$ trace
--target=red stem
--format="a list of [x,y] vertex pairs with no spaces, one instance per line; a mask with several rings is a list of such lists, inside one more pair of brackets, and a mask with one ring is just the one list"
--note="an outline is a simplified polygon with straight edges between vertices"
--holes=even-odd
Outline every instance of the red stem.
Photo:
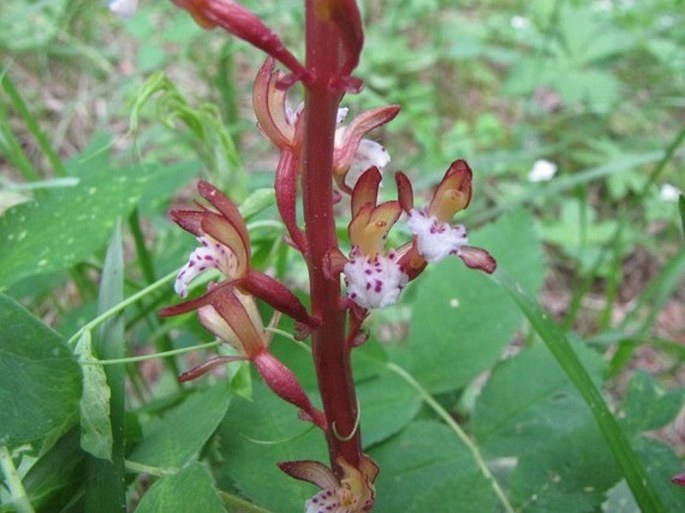
[[310,74],[305,93],[305,129],[302,159],[302,182],[305,231],[309,253],[309,268],[312,316],[320,318],[321,324],[313,333],[313,353],[321,397],[328,424],[327,438],[331,463],[336,473],[341,474],[334,460],[341,455],[350,465],[358,466],[361,458],[361,444],[357,420],[357,404],[350,359],[350,350],[345,341],[345,312],[340,305],[340,281],[338,272],[326,273],[324,266],[325,254],[338,248],[333,212],[332,170],[336,116],[341,94],[330,89],[330,84],[340,72],[341,41],[336,25],[317,17],[315,0],[306,0],[306,68]]

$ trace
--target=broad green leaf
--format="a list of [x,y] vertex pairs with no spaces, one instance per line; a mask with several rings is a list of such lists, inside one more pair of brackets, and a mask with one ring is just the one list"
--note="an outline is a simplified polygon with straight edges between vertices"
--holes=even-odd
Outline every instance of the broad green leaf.
[[303,510],[304,502],[318,491],[316,487],[290,478],[276,467],[276,462],[309,459],[315,459],[327,463],[328,455],[323,438],[319,430],[298,419],[296,408],[278,398],[260,382],[255,381],[252,402],[238,397],[233,401],[226,417],[219,428],[220,448],[224,461],[223,474],[218,478],[222,488],[237,487],[241,494],[258,504],[276,512],[298,512]]
[[81,445],[84,450],[99,458],[107,460],[111,459],[113,438],[110,417],[110,401],[111,393],[103,366],[99,364],[93,353],[91,334],[86,330],[81,337],[75,349],[75,353],[79,356],[83,375],[83,391],[80,402]]
[[7,296],[0,294],[0,386],[0,445],[14,446],[37,440],[50,434],[56,436],[76,421],[78,413],[78,403],[81,392],[81,371],[76,360],[60,335],[48,327],[19,304]]
[[533,327],[588,405],[607,445],[609,446],[640,507],[647,511],[658,513],[667,512],[662,500],[650,485],[651,477],[646,473],[644,465],[639,459],[628,438],[609,409],[601,393],[577,354],[558,325],[553,322],[524,288],[506,273],[498,273],[492,278],[514,299]]
[[147,491],[136,508],[134,513],[169,513],[173,512],[194,513],[226,513],[210,475],[206,468],[201,463],[193,463],[175,475],[162,477]]
[[624,428],[628,433],[637,434],[643,431],[653,430],[662,427],[672,421],[681,409],[683,404],[684,393],[682,389],[671,391],[666,391],[657,383],[655,379],[645,372],[637,372],[630,381],[628,393],[619,413]]
[[106,167],[92,169],[82,175],[77,186],[67,188],[55,189],[40,199],[11,208],[0,217],[0,240],[7,241],[3,246],[0,256],[3,264],[0,268],[0,290],[27,276],[63,269],[80,262],[105,243],[118,217],[124,216],[134,208],[153,176],[162,170],[162,166],[138,166],[129,168],[113,169]]
[[361,417],[362,439],[365,446],[369,447],[384,440],[401,430],[419,411],[422,401],[414,389],[400,377],[393,373],[386,372],[374,379],[365,381],[357,386],[357,391],[361,409]]
[[656,440],[646,436],[638,436],[633,439],[633,444],[645,468],[646,473],[650,476],[650,483],[654,492],[658,495],[665,506],[665,512],[678,512],[685,511],[685,494],[682,487],[675,486],[670,480],[674,475],[683,471],[683,465],[681,459],[674,453],[673,449]]
[[[478,374],[491,366],[500,356],[522,322],[522,315],[513,302],[482,273],[468,268],[456,257],[429,268],[413,286],[418,288],[414,305],[410,337],[406,350],[413,361],[407,364],[416,378],[433,393],[444,392],[462,387]],[[470,235],[471,243],[485,248],[498,260],[498,265],[506,269],[532,290],[538,290],[544,274],[542,253],[530,214],[520,210],[505,215],[502,219],[480,231]]]
[[134,462],[171,471],[179,469],[195,457],[214,432],[225,414],[230,401],[230,394],[226,384],[218,384],[204,390],[193,392],[178,406],[169,411],[163,418],[151,421],[149,425],[143,427],[144,437],[128,459]]
[[[538,344],[507,360],[496,367],[477,400],[473,418],[473,429],[480,446],[490,454],[500,456],[520,456],[526,453],[539,451],[561,437],[593,422],[589,409],[551,354],[544,345]],[[576,346],[593,376],[598,377],[603,363],[596,355],[588,350],[582,351],[582,346]]]
[[48,512],[59,511],[56,506],[67,504],[72,497],[79,494],[79,489],[83,487],[85,454],[80,447],[79,440],[80,435],[79,428],[75,427],[63,436],[32,465],[22,481],[28,497],[32,505],[40,512]]
[[520,458],[511,478],[511,495],[518,507],[517,511],[528,513],[590,513],[595,512],[604,499],[604,493],[620,479],[620,472],[610,451],[604,442],[601,433],[593,423],[589,422],[583,428],[567,433],[562,438],[557,438]]
[[374,513],[424,513],[431,511],[470,513],[497,512],[496,499],[489,482],[481,473],[467,448],[448,427],[433,421],[419,421],[411,424],[397,436],[392,438],[370,451],[372,456],[382,467],[376,482],[377,500]]

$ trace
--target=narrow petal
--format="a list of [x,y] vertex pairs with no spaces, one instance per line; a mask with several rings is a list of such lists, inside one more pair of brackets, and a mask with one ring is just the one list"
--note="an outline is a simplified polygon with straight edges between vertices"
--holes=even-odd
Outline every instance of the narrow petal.
[[232,290],[223,288],[220,293],[214,295],[211,304],[230,327],[239,341],[244,351],[243,354],[250,358],[266,348],[262,333],[258,331],[252,318],[240,300]]
[[290,290],[277,280],[263,273],[250,269],[248,276],[241,284],[241,288],[266,302],[275,309],[289,316],[299,322],[311,325],[315,323],[301,302]]
[[365,204],[369,204],[373,207],[376,206],[378,191],[382,178],[378,168],[372,167],[364,172],[356,183],[353,190],[351,201],[352,214],[354,217]]
[[244,220],[237,207],[232,201],[214,186],[204,181],[198,183],[198,192],[227,219],[238,233],[242,240],[244,246],[249,247],[250,243],[249,236]]
[[253,90],[253,105],[259,127],[274,145],[280,148],[293,146],[295,132],[294,127],[289,124],[286,112],[286,91],[277,87],[278,82],[283,79],[282,73],[274,71],[274,62],[273,58],[268,58],[261,67],[256,78]]
[[451,164],[435,192],[432,200],[428,208],[428,214],[436,216],[439,221],[444,222],[450,221],[456,212],[466,208],[470,202],[472,193],[471,180],[472,182],[472,172],[465,160],[457,160]]
[[202,231],[228,248],[234,253],[236,259],[235,278],[241,277],[245,275],[249,266],[250,254],[250,248],[244,244],[243,240],[233,224],[229,223],[226,218],[213,213],[206,213],[203,218],[201,223]]
[[414,204],[413,191],[412,185],[408,177],[403,172],[397,172],[395,175],[396,187],[397,185],[398,198],[400,205],[405,212],[408,212],[413,209]]
[[463,246],[458,252],[457,254],[464,262],[468,267],[480,270],[491,275],[496,270],[497,264],[494,258],[484,249],[471,246]]
[[382,107],[366,111],[355,118],[345,129],[340,139],[340,144],[336,146],[334,157],[334,167],[336,173],[343,173],[347,172],[358,150],[361,140],[368,132],[392,120],[399,113],[400,107],[392,104],[388,106]]
[[322,489],[336,488],[339,484],[334,474],[327,466],[320,462],[312,460],[300,460],[296,461],[278,462],[278,467],[285,473],[293,478],[313,484]]
[[294,73],[303,77],[308,76],[305,69],[272,30],[264,24],[260,18],[233,0],[173,0],[176,5],[189,11],[196,21],[204,28],[211,28],[219,26],[265,52],[281,62]]
[[302,252],[306,252],[307,244],[305,236],[303,232],[299,227],[297,223],[297,180],[298,176],[297,169],[297,160],[294,153],[289,150],[282,150],[278,165],[276,170],[275,183],[275,190],[277,206],[290,237],[295,246]]
[[217,367],[236,361],[244,361],[245,357],[235,356],[220,356],[218,357],[214,357],[184,372],[178,376],[177,380],[181,383],[193,380],[198,378]]
[[187,231],[198,237],[204,235],[201,227],[201,223],[204,212],[188,210],[171,210],[169,213],[169,217],[182,228]]

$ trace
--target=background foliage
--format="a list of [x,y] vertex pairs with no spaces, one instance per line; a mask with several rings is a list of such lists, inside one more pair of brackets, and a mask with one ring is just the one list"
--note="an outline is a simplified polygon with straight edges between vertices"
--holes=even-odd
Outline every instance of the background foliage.
[[[676,191],[685,189],[682,142],[685,137],[685,36],[685,6],[681,0],[515,1],[379,0],[361,2],[368,38],[358,75],[366,80],[365,91],[344,101],[353,112],[388,103],[401,104],[401,116],[375,137],[388,147],[393,163],[429,190],[452,160],[465,157],[475,170],[475,199],[463,219],[475,244],[491,249],[501,268],[493,281],[453,261],[441,263],[408,289],[399,305],[372,315],[372,339],[355,354],[365,448],[381,464],[376,511],[543,512],[566,513],[683,511],[685,492],[669,483],[684,455],[685,253]],[[259,268],[268,268],[304,294],[307,272],[281,238],[271,191],[275,155],[256,131],[250,108],[250,86],[261,58],[253,48],[215,32],[203,32],[169,3],[144,2],[137,17],[123,22],[110,16],[104,4],[82,0],[9,0],[0,19],[0,241],[0,461],[3,472],[0,511],[296,512],[314,489],[279,473],[275,461],[325,458],[324,442],[241,366],[181,387],[175,375],[219,350],[190,316],[160,322],[155,312],[173,300],[170,280],[195,243],[164,216],[170,206],[190,202],[197,177],[212,180],[243,205]],[[244,1],[302,51],[300,0]],[[273,347],[313,393],[316,387],[307,349],[278,334]],[[557,174],[549,181],[531,181],[529,173],[542,158],[556,165]],[[127,363],[98,363],[127,357]]]

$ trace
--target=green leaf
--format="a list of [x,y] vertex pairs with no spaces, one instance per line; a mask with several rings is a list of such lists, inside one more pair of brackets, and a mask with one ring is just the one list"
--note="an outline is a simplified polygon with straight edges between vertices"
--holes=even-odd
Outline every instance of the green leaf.
[[401,433],[371,451],[371,456],[381,464],[382,470],[376,482],[377,500],[374,512],[424,513],[428,511],[445,511],[464,513],[479,513],[497,511],[497,503],[490,484],[481,473],[467,448],[448,427],[433,421],[419,421],[411,424]]
[[230,394],[226,384],[218,384],[204,390],[193,392],[178,406],[169,411],[163,418],[153,421],[143,428],[145,437],[129,457],[131,461],[145,465],[171,471],[177,470],[194,458],[216,429],[227,410],[230,400]]
[[47,435],[56,436],[64,431],[77,420],[79,398],[81,394],[81,371],[76,360],[60,335],[48,327],[19,304],[7,296],[0,294],[0,386],[0,445],[14,446],[40,439]]
[[620,415],[624,429],[629,433],[634,434],[663,427],[674,419],[682,407],[684,394],[682,389],[671,391],[665,391],[647,372],[637,372],[630,381],[627,396],[621,408]]
[[565,435],[519,459],[517,466],[511,477],[511,495],[521,511],[528,513],[590,513],[595,512],[604,499],[604,493],[620,479],[620,472],[612,455],[605,444],[601,434],[594,424],[588,423],[585,427]]
[[81,445],[84,450],[101,459],[111,460],[113,439],[110,417],[110,403],[111,393],[103,366],[99,364],[93,353],[91,333],[86,330],[81,337],[75,349],[75,353],[79,355],[83,374],[83,391],[80,403]]
[[679,213],[680,215],[682,228],[684,233],[685,233],[685,197],[682,193],[681,195],[680,193],[678,202],[679,204]]
[[193,463],[175,475],[161,478],[147,491],[136,508],[134,513],[168,513],[173,512],[196,513],[226,513],[212,481],[210,474],[204,466],[199,463]]
[[[86,460],[86,474],[85,509],[86,513],[122,513],[126,511],[126,501],[124,471],[124,447],[125,373],[123,365],[115,365],[105,369],[107,384],[110,390],[109,409],[112,437],[110,458],[106,460],[90,455]],[[117,307],[123,300],[124,265],[123,258],[123,245],[120,219],[117,218],[105,258],[98,297],[98,313],[101,314]],[[124,358],[126,351],[124,339],[126,333],[122,315],[116,315],[99,326],[93,344],[94,354],[101,359],[113,359]],[[85,440],[92,441],[89,436]]]
[[[409,342],[406,348],[413,360],[408,365],[413,375],[434,394],[462,387],[478,374],[491,366],[498,359],[520,325],[523,317],[508,297],[483,274],[468,268],[456,257],[431,268],[416,283],[417,290]],[[531,215],[520,210],[508,214],[497,222],[470,236],[474,245],[486,248],[497,260],[499,265],[510,270],[529,288],[536,290],[540,287],[544,273],[541,248],[534,230]]]
[[[477,400],[473,417],[473,432],[480,446],[489,454],[500,456],[520,456],[529,452],[541,451],[555,440],[565,436],[592,422],[592,416],[585,402],[544,345],[538,344],[503,362],[495,368]],[[593,377],[599,377],[602,366],[602,360],[586,348],[580,352]],[[575,346],[579,351],[583,346]]]
[[419,411],[422,401],[413,388],[407,384],[405,380],[393,373],[386,372],[377,378],[363,382],[356,388],[361,407],[361,419],[362,439],[366,448],[384,440],[401,430]]
[[501,270],[492,277],[510,294],[567,375],[589,406],[607,444],[610,448],[639,505],[643,510],[658,513],[663,513],[667,511],[661,500],[650,485],[651,480],[637,456],[625,434],[609,410],[602,396],[559,326],[551,321],[525,289]]
[[61,438],[33,464],[22,481],[30,502],[39,511],[51,512],[58,511],[57,506],[67,504],[73,495],[79,495],[79,488],[83,488],[83,483],[85,455],[79,444],[79,429],[75,427]]
[[161,170],[161,166],[137,166],[128,168],[116,169],[105,167],[93,169],[81,176],[78,185],[68,188],[54,189],[38,200],[18,205],[8,210],[0,219],[0,240],[7,241],[2,250],[3,265],[0,269],[0,290],[27,276],[63,269],[83,260],[107,241],[107,234],[111,232],[118,217],[127,215],[136,205],[152,177]]
[[259,381],[255,381],[252,402],[238,397],[233,401],[226,417],[219,429],[221,452],[225,462],[223,472],[219,479],[223,489],[235,487],[246,497],[260,505],[277,512],[302,511],[304,502],[318,491],[315,486],[290,478],[276,467],[276,462],[309,459],[317,459],[324,462],[328,462],[328,454],[322,434],[309,424],[298,420],[296,408],[278,398]]

